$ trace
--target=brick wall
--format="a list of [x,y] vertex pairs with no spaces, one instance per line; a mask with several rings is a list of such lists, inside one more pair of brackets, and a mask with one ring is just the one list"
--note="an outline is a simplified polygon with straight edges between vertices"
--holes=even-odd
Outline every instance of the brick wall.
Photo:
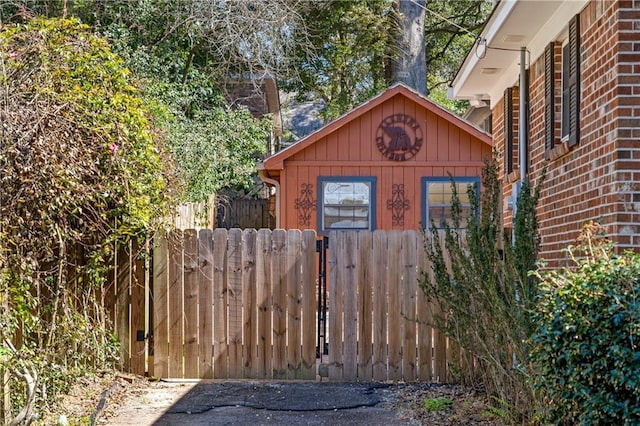
[[[609,235],[621,249],[640,246],[640,103],[637,98],[640,94],[640,0],[614,2],[602,0],[592,0],[580,13],[581,65],[581,94],[580,143],[571,149],[557,149],[551,160],[544,160],[544,57],[533,58],[530,67],[530,128],[529,132],[530,176],[535,184],[540,178],[542,169],[546,164],[547,172],[538,209],[542,242],[542,257],[549,261],[550,267],[565,264],[567,256],[562,250],[574,242],[583,224],[589,220],[598,220],[607,227]],[[556,121],[556,145],[560,144],[561,102],[561,51],[562,41],[558,39],[555,50]],[[494,109],[494,142],[498,152],[504,153],[504,132],[499,132],[505,107],[500,102]],[[511,195],[511,185],[505,176],[505,195]],[[510,212],[505,212],[505,226],[510,226]]]

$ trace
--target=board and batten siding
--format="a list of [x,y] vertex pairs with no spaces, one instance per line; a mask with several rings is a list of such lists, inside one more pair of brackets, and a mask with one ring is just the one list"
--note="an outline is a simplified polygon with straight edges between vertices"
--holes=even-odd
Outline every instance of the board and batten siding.
[[[408,230],[420,228],[423,215],[422,178],[465,177],[480,177],[485,159],[492,156],[491,136],[487,134],[404,85],[399,83],[289,147],[271,156],[259,165],[261,175],[267,184],[277,186],[279,227],[287,229],[309,228],[318,230],[319,198],[319,177],[375,177],[375,229],[388,230]],[[387,131],[402,132],[403,143],[410,142],[407,159],[403,161],[388,158],[379,149],[377,139],[381,135],[383,122]],[[400,151],[390,151],[389,136],[386,132],[383,145],[390,157],[405,155]],[[389,204],[395,201],[405,206],[395,217]]]
[[[334,132],[329,134],[304,150],[285,160],[283,169],[280,174],[281,226],[288,229],[306,226],[317,230],[317,210],[311,211],[308,224],[299,219],[300,208],[296,208],[296,201],[301,199],[303,186],[311,184],[311,196],[314,201],[318,201],[318,176],[372,176],[376,178],[376,229],[415,229],[419,227],[422,215],[421,177],[445,177],[449,174],[458,177],[480,177],[484,158],[491,156],[491,147],[445,119],[401,96],[396,96],[391,102],[385,103],[365,113]],[[375,143],[375,131],[385,117],[401,113],[414,117],[422,129],[424,140],[421,148],[414,157],[404,161],[392,161],[382,155]],[[391,212],[386,203],[392,199],[394,183],[404,185],[404,196],[409,202],[404,218],[404,225],[393,225]]]

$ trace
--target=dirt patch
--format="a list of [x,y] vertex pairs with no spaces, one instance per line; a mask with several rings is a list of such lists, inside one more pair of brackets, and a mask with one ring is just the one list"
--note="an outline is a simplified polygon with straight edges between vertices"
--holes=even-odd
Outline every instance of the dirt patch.
[[[142,377],[118,374],[113,372],[104,372],[99,375],[82,377],[72,388],[70,393],[57,404],[44,419],[44,425],[59,424],[61,417],[70,425],[79,424],[126,424],[127,419],[136,419],[136,424],[164,424],[160,418],[162,413],[171,411],[168,407],[175,406],[176,402],[195,387],[195,383],[172,383],[152,381]],[[379,393],[379,404],[368,409],[391,411],[400,424],[419,425],[423,424],[436,425],[500,425],[504,424],[499,416],[500,412],[489,405],[488,399],[484,393],[463,386],[427,383],[389,383],[382,386],[374,385],[374,391]],[[425,400],[432,401],[431,410],[425,407]],[[266,382],[259,382],[256,386],[274,386]],[[145,409],[154,415],[153,419],[146,414]],[[286,383],[279,386],[287,387]]]
[[[385,403],[396,410],[398,417],[409,424],[432,425],[504,425],[500,410],[492,407],[486,394],[479,390],[458,385],[431,383],[400,383],[391,388],[389,398]],[[436,404],[429,404],[431,409],[426,408],[425,400]]]
[[93,420],[106,425],[108,418],[113,416],[126,401],[128,397],[144,391],[150,384],[149,380],[143,377],[132,375],[126,375],[109,370],[99,372],[94,375],[87,375],[79,378],[71,388],[68,394],[64,395],[54,406],[48,409],[42,420],[42,424],[49,425],[65,424],[74,425],[91,424]]

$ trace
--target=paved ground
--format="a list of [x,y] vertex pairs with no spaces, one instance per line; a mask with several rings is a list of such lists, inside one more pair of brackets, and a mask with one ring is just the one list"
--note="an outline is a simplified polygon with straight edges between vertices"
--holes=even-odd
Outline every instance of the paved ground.
[[129,397],[134,399],[123,406],[116,416],[109,419],[108,425],[162,425],[300,425],[379,425],[400,424],[404,423],[393,409],[383,406],[389,385],[376,383],[294,382],[262,382],[242,381],[234,382],[203,381],[196,383],[160,382],[136,395]]

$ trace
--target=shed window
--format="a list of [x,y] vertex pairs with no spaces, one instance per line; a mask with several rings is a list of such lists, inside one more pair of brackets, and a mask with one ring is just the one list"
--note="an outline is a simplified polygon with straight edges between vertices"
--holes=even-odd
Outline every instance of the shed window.
[[319,231],[340,230],[375,230],[375,177],[319,177],[319,203],[321,207],[319,211]]
[[[452,226],[452,198],[453,194],[452,185],[452,178],[422,178],[423,205],[423,223],[425,227],[430,227],[433,222],[437,228],[444,228],[445,224]],[[460,221],[460,227],[464,228],[471,213],[471,200],[467,190],[469,185],[479,185],[479,178],[475,177],[454,177],[453,182],[460,205],[461,214]]]

